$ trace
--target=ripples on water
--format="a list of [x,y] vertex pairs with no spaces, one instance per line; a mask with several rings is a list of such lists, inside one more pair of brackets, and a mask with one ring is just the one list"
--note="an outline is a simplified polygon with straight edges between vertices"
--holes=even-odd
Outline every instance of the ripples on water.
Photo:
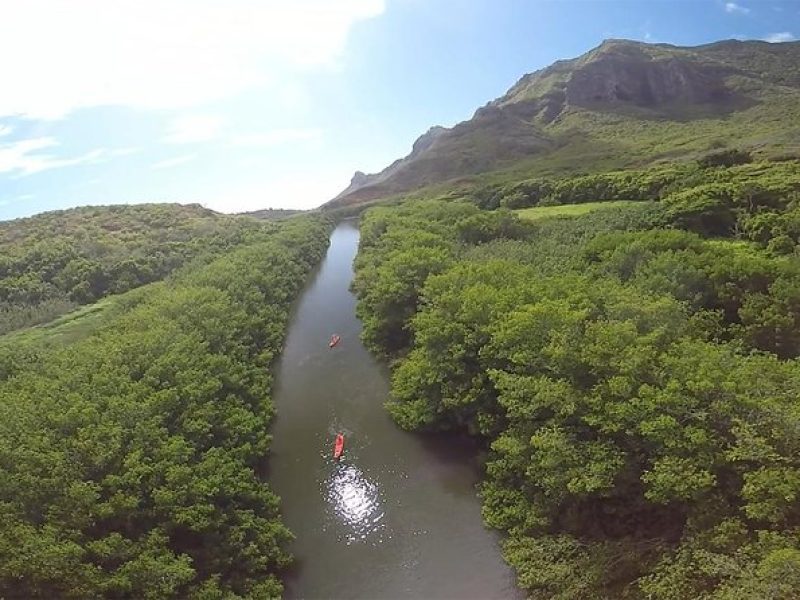
[[382,530],[384,526],[383,519],[385,515],[383,504],[378,486],[367,478],[359,468],[351,464],[337,463],[334,467],[332,473],[325,482],[326,499],[336,521],[346,527],[345,539],[348,544],[365,540],[373,534]]

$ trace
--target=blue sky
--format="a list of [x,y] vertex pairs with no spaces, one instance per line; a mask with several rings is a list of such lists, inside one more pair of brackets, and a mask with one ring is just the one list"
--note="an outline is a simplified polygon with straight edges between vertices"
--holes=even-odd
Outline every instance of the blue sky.
[[562,58],[575,57],[610,37],[691,45],[731,38],[788,41],[800,36],[800,1],[648,0],[297,0],[284,2],[261,0],[0,0],[0,77],[0,220],[79,205],[153,201],[196,202],[226,213],[271,207],[308,208],[322,204],[346,186],[355,169],[373,173],[409,151],[414,139],[434,124],[449,126],[470,117],[476,108],[505,92],[520,76]]

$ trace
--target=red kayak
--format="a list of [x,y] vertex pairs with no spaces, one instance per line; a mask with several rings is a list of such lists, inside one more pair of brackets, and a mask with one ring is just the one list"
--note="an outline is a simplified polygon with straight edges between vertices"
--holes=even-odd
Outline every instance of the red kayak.
[[338,460],[341,456],[343,452],[344,446],[344,436],[341,434],[337,434],[334,447],[334,459]]
[[338,334],[335,334],[331,336],[329,343],[329,348],[332,348],[336,346],[339,342],[341,338]]

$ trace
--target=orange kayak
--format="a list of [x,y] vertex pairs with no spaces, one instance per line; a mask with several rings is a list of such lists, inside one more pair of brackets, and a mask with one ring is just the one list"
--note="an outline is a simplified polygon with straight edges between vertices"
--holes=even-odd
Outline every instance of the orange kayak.
[[334,447],[334,459],[339,459],[343,453],[344,445],[344,436],[341,434],[337,434]]
[[336,346],[339,342],[341,338],[338,334],[335,334],[331,336],[329,343],[329,348],[332,348]]

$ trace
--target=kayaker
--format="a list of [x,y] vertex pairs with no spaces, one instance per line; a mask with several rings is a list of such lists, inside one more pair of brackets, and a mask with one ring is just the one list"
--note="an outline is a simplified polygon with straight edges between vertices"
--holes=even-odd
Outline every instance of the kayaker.
[[344,446],[344,436],[341,434],[337,434],[334,446],[334,459],[338,460],[341,456],[343,452]]

